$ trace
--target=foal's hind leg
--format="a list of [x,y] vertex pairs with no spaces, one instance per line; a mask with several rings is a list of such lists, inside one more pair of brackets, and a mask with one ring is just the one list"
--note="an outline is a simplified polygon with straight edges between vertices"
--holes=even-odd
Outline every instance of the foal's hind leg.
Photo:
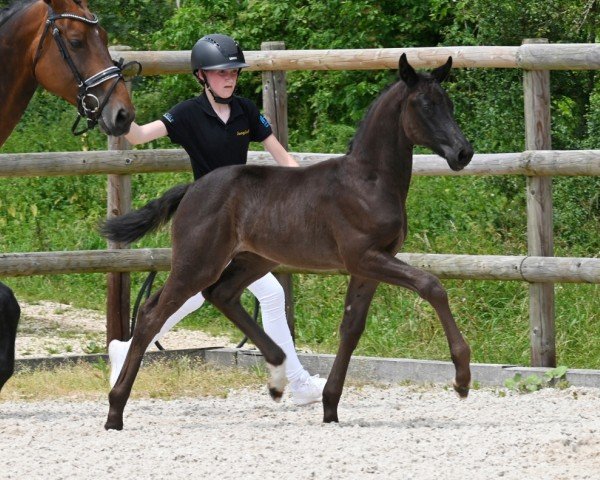
[[323,392],[324,422],[338,422],[337,409],[342,392],[349,362],[352,354],[356,347],[365,327],[367,313],[378,283],[374,281],[351,276],[347,292],[343,319],[340,327],[340,345],[333,365]]
[[281,398],[286,381],[284,361],[286,356],[282,350],[247,313],[240,303],[241,294],[246,287],[272,270],[276,264],[259,256],[246,252],[235,257],[215,284],[203,291],[203,295],[234,323],[260,350],[270,370],[269,391],[272,398],[278,402]]
[[446,291],[437,277],[429,273],[408,265],[388,253],[380,252],[367,252],[358,264],[349,268],[352,274],[358,274],[375,280],[405,287],[417,293],[424,299],[430,303],[435,310],[442,324],[450,348],[451,358],[455,366],[456,372],[454,383],[454,390],[463,398],[468,396],[471,375],[470,370],[470,348],[458,328],[451,312]]
[[162,289],[149,298],[147,302],[142,306],[126,359],[117,382],[109,394],[110,408],[105,428],[121,430],[123,426],[123,412],[142,361],[143,356],[148,346],[169,317],[180,308],[187,299],[215,281],[218,274],[218,270],[199,272],[194,271],[194,265],[189,264],[189,268],[181,268],[171,273]]
[[139,312],[136,325],[125,361],[116,383],[109,393],[109,411],[105,427],[106,430],[112,429],[119,430],[123,429],[123,412],[142,361],[143,356],[151,340],[159,329],[149,327],[149,320],[148,316],[151,311],[155,309],[164,289],[162,288],[155,293],[144,303]]

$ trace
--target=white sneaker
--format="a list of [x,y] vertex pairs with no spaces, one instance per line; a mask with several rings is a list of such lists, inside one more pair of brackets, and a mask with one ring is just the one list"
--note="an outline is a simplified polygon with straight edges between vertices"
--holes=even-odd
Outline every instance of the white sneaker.
[[109,381],[111,388],[115,385],[121,371],[129,349],[130,348],[131,340],[125,342],[116,340],[112,340],[109,345],[108,350],[109,360],[111,368],[110,379]]
[[306,405],[322,401],[322,393],[327,379],[319,377],[319,374],[314,376],[308,376],[303,380],[293,383],[290,387],[292,402],[296,405]]

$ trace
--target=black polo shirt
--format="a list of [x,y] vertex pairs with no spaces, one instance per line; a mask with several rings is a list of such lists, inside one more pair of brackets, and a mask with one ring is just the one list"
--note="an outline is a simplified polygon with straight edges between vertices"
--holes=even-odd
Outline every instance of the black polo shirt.
[[231,110],[227,124],[223,122],[214,111],[205,93],[199,96],[179,103],[168,112],[164,114],[161,120],[165,125],[171,141],[182,146],[190,157],[195,180],[219,167],[246,163],[250,141],[262,142],[273,132],[268,122],[251,100],[235,96],[230,104]]

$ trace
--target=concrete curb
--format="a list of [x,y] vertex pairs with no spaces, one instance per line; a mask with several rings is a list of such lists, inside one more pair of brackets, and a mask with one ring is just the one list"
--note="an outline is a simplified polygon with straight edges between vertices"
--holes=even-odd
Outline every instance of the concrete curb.
[[[453,363],[440,361],[353,356],[349,366],[348,378],[361,381],[372,382],[397,383],[405,381],[420,383],[437,383],[450,384],[455,375]],[[157,360],[184,357],[216,365],[249,368],[264,364],[262,356],[257,350],[236,349],[215,347],[210,348],[147,352],[144,360],[147,364]],[[484,386],[503,386],[506,379],[512,378],[518,373],[525,377],[535,374],[541,376],[550,369],[510,365],[488,364],[471,364],[472,381]],[[96,363],[101,360],[108,362],[107,354],[20,359],[15,361],[15,371],[36,368],[49,368],[81,362]],[[299,354],[301,362],[311,373],[327,377],[336,355],[322,354]],[[566,380],[573,386],[600,388],[600,370],[571,369],[566,372]]]

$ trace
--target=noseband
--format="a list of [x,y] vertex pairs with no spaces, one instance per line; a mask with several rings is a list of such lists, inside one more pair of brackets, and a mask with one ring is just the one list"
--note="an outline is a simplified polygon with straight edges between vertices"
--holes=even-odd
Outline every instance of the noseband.
[[[122,57],[118,62],[113,61],[114,65],[99,72],[86,79],[84,79],[75,65],[70,55],[60,30],[55,24],[56,20],[65,19],[77,20],[89,25],[98,25],[98,18],[93,14],[91,19],[71,13],[55,14],[49,5],[49,9],[44,31],[40,39],[33,64],[33,72],[35,78],[35,69],[38,61],[42,54],[43,43],[49,31],[51,30],[59,50],[74,76],[78,87],[77,102],[78,116],[72,127],[72,134],[81,135],[96,126],[103,110],[119,81],[123,79],[123,69],[130,65],[137,64],[139,74],[141,70],[141,64],[135,60],[124,65]],[[111,79],[115,79],[101,102],[90,90],[99,85]],[[87,125],[84,129],[77,131],[77,127],[81,118],[87,118]]]

